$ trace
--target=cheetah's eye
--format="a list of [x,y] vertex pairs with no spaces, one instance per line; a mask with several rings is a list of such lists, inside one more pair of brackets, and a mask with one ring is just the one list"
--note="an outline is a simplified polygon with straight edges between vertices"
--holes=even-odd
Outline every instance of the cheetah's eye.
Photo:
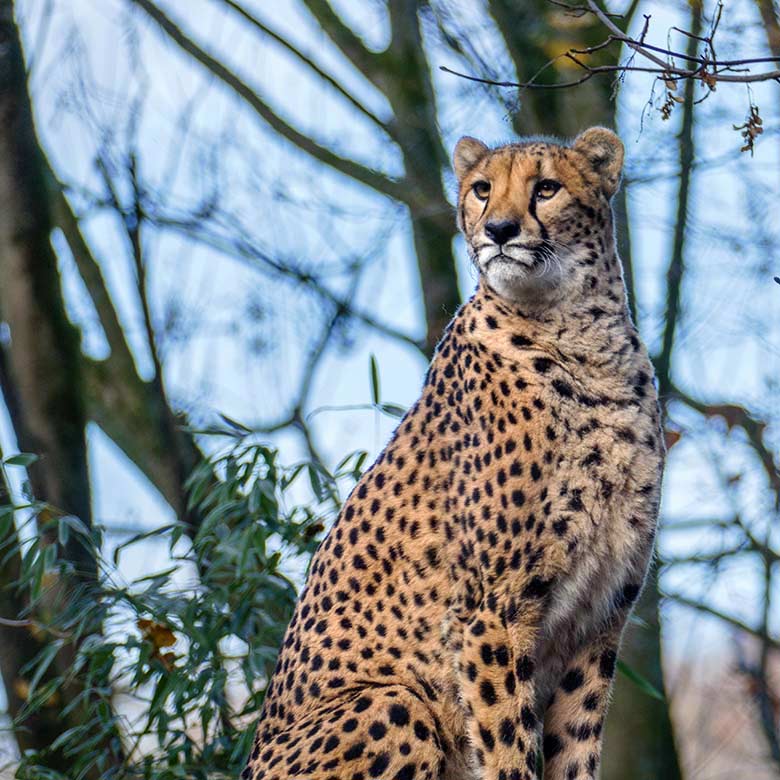
[[472,186],[472,190],[478,199],[483,201],[487,200],[491,190],[491,186],[489,182],[481,180],[476,182]]
[[547,200],[551,198],[560,190],[562,185],[558,182],[550,179],[546,179],[538,182],[535,191],[535,197],[540,200]]

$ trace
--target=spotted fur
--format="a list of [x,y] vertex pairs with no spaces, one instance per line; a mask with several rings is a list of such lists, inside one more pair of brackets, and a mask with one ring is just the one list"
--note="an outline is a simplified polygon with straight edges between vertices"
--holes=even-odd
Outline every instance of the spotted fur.
[[[491,151],[471,138],[460,142],[454,161],[459,180],[459,221],[481,277],[477,292],[458,312],[439,343],[420,395],[377,460],[362,477],[317,553],[284,641],[243,778],[334,780],[532,780],[543,751],[545,780],[576,780],[598,776],[601,736],[622,628],[644,581],[655,532],[663,454],[651,364],[627,312],[620,264],[616,255],[610,202],[622,162],[622,145],[611,132],[595,128],[567,146],[546,142],[517,143]],[[485,225],[515,220],[526,248],[486,244]],[[536,196],[540,182],[551,180],[560,186],[550,198]],[[498,251],[504,267],[498,276],[483,266]]]

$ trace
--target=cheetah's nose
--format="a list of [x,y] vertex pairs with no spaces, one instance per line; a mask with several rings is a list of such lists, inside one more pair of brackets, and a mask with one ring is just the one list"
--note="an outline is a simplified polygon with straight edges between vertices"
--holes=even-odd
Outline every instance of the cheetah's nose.
[[484,227],[485,232],[496,244],[501,245],[520,234],[520,226],[518,222],[511,220],[506,220],[499,222],[488,222]]

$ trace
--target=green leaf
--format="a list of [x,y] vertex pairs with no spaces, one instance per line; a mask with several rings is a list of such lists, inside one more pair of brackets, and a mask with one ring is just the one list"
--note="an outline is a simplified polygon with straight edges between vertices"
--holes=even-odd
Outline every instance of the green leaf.
[[219,417],[236,433],[244,436],[252,434],[252,430],[238,421],[224,414],[220,413]]
[[382,403],[377,406],[380,411],[388,416],[399,419],[403,417],[406,411],[402,406],[391,403]]
[[60,542],[64,545],[69,537],[69,531],[72,530],[77,534],[85,539],[90,539],[90,529],[77,517],[73,515],[64,515],[58,519],[58,534],[60,538]]
[[665,701],[663,694],[650,682],[642,675],[622,661],[618,659],[617,664],[618,670],[628,679],[636,685],[641,690],[650,697],[663,702]]
[[3,506],[0,506],[0,543],[4,542],[6,538],[9,534],[12,528],[14,520],[14,507],[7,505]]
[[325,494],[321,479],[317,469],[313,464],[309,464],[307,468],[311,487],[314,494],[318,500],[322,500]]
[[69,538],[69,526],[66,522],[62,522],[63,518],[61,518],[58,524],[58,536],[59,544],[64,547],[67,545]]
[[19,453],[3,460],[4,465],[22,466],[27,467],[38,460],[38,456],[31,453]]
[[118,565],[120,554],[124,549],[144,540],[160,535],[166,534],[170,531],[175,530],[181,523],[168,524],[145,532],[138,533],[134,535],[129,539],[116,547],[113,556],[114,565]]
[[646,620],[635,613],[631,613],[628,618],[628,620],[631,624],[643,629],[644,630],[651,630],[652,627]]
[[370,360],[370,375],[372,400],[375,405],[379,405],[380,401],[380,389],[378,367],[375,356],[371,353]]
[[54,640],[41,652],[35,672],[30,680],[27,698],[31,699],[40,681],[61,648],[63,644],[62,640]]
[[368,456],[368,453],[364,451],[365,452],[361,452],[355,464],[354,472],[359,475],[361,474],[366,460]]

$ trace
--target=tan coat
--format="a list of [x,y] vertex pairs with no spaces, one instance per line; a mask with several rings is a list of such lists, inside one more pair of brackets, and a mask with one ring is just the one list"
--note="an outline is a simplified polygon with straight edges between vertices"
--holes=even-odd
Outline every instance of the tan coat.
[[[375,464],[364,474],[314,558],[269,688],[246,778],[367,780],[371,778],[529,780],[536,776],[539,742],[543,744],[547,780],[597,777],[602,727],[622,628],[643,583],[653,544],[664,450],[650,363],[627,313],[619,262],[615,254],[609,198],[618,179],[593,160],[592,141],[571,148],[541,144],[517,145],[455,161],[461,181],[459,218],[483,278],[474,297],[458,311],[438,346],[419,400],[409,411]],[[501,223],[517,220],[520,237],[547,240],[549,257],[531,242],[500,259],[507,267],[496,277],[479,260],[498,214]],[[488,203],[501,184],[495,170],[471,204],[472,183],[496,165],[513,174],[503,201]],[[534,188],[547,179],[560,183],[559,211],[549,211],[559,191],[550,184],[534,202]],[[509,278],[513,263],[538,275],[528,283]],[[577,188],[592,189],[589,201]]]

